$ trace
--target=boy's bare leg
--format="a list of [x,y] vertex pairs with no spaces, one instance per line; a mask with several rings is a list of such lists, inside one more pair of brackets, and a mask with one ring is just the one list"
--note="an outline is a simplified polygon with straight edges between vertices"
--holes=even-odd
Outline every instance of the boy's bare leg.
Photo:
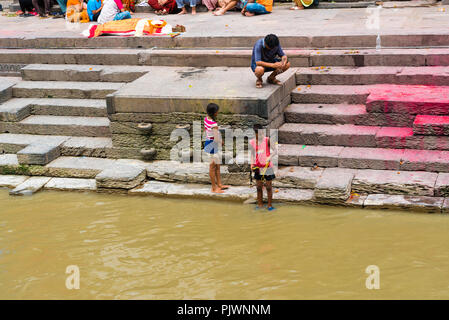
[[261,180],[257,180],[256,182],[257,194],[257,199],[258,207],[261,208],[263,207],[263,184]]
[[254,72],[257,79],[256,82],[256,88],[262,88],[263,84],[263,80],[262,78],[264,74],[265,70],[264,67],[259,66],[257,67],[256,67]]
[[265,184],[267,192],[267,199],[268,205],[267,203],[268,208],[272,207],[272,198],[273,194],[272,187],[272,181],[266,181],[266,184]]
[[191,7],[191,11],[192,15],[195,15],[196,13],[196,6],[192,6],[194,7]]
[[280,81],[276,79],[276,76],[284,72],[290,68],[290,62],[286,62],[288,63],[281,69],[278,69],[274,70],[271,74],[267,79],[267,82],[273,84],[281,84],[281,82]]
[[212,190],[210,190],[214,193],[223,193],[223,191],[217,186],[216,179],[216,169],[215,167],[216,165],[214,161],[213,160],[210,164],[209,169],[209,174],[212,186]]
[[227,185],[223,185],[221,179],[220,165],[218,164],[216,164],[215,169],[216,182],[217,186],[221,189],[227,189],[230,187]]

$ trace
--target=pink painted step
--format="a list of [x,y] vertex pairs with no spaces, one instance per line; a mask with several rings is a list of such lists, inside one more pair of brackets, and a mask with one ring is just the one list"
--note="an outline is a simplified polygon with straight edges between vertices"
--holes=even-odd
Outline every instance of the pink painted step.
[[449,136],[439,136],[419,135],[415,135],[412,128],[406,127],[382,127],[376,134],[376,142],[377,146],[382,148],[403,149],[411,149],[434,150],[449,150]]
[[[441,136],[449,136],[449,116],[422,115],[417,115],[413,124],[413,131],[415,135],[420,135]],[[446,113],[449,114],[449,109]]]
[[279,144],[279,165],[289,165],[310,166],[317,165],[320,167],[337,167],[357,169],[393,170],[416,171],[443,172],[449,172],[449,151],[427,150],[399,149],[375,148],[346,147],[334,146],[314,146],[291,144]]
[[366,85],[302,85],[297,87],[291,92],[292,103],[314,104],[316,103],[337,104],[365,104],[367,96],[369,95],[370,89],[374,86]]
[[374,85],[369,90],[369,94],[366,103],[367,112],[382,113],[380,112],[391,113],[402,113],[432,115],[445,115],[449,113],[449,86],[426,86],[404,85]]
[[341,146],[364,147],[376,147],[376,143],[375,136],[380,127],[374,126],[359,126],[350,124],[338,125],[316,124],[294,123],[284,123],[279,129],[278,138],[280,143],[296,144],[315,145]]
[[357,105],[343,104],[292,104],[284,110],[285,118],[285,122],[290,123],[304,123],[327,124],[352,124],[364,126],[377,126],[400,127],[412,127],[415,116],[402,113],[372,113],[366,112],[366,106],[361,104]]

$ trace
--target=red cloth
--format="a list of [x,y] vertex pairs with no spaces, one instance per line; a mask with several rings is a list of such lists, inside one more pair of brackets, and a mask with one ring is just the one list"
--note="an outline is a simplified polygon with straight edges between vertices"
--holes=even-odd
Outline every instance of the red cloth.
[[168,13],[175,13],[177,10],[176,0],[168,0],[163,6],[159,5],[158,0],[148,0],[148,4],[155,10],[157,11],[165,9]]

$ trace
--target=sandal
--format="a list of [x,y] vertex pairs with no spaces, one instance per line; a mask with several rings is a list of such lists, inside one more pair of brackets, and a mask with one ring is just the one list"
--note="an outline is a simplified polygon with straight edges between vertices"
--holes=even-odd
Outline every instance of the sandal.
[[281,81],[275,78],[276,79],[272,79],[268,78],[267,81],[267,83],[271,84],[280,85],[282,84]]

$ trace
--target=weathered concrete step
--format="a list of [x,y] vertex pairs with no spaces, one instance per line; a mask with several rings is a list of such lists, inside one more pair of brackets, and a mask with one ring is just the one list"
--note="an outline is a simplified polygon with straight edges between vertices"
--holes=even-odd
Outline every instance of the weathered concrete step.
[[60,147],[51,144],[35,143],[36,144],[31,144],[17,153],[17,157],[20,164],[33,165],[44,165],[52,161],[60,156]]
[[323,67],[298,68],[296,74],[296,80],[298,85],[354,85],[381,84],[406,84],[442,86],[449,85],[449,66],[417,67],[374,66],[364,67]]
[[321,145],[338,146],[361,147],[373,147],[397,149],[445,150],[449,150],[449,136],[423,135],[417,135],[411,127],[391,127],[365,126],[349,124],[324,124],[302,123],[285,123],[279,129],[279,143],[307,145]]
[[31,195],[37,192],[44,187],[44,185],[52,178],[48,177],[30,177],[30,178],[26,180],[8,193],[10,193],[10,195]]
[[279,129],[279,142],[289,144],[312,145],[350,146],[353,147],[376,147],[376,133],[379,131],[380,127],[374,126],[360,126],[349,124],[338,125],[316,124],[290,123],[284,123]]
[[[420,115],[417,115],[413,124],[413,133],[416,135],[442,136],[449,136],[449,116]],[[449,109],[447,113],[449,115]]]
[[292,144],[279,144],[279,165],[307,166],[330,167],[336,167],[358,169],[393,170],[417,171],[440,172],[449,172],[449,151],[431,150],[397,149],[375,148],[350,147],[334,146],[304,146]]
[[19,122],[0,122],[0,131],[6,133],[20,133],[40,135],[57,135],[74,136],[97,137],[106,137],[110,136],[109,119],[105,117],[84,117],[62,116],[33,115]]
[[61,155],[66,156],[80,156],[99,157],[104,158],[109,150],[112,148],[112,140],[108,137],[82,137],[60,136],[42,135],[20,134],[2,133],[4,134],[0,134],[0,153],[5,152],[3,153],[13,154],[17,153],[29,145],[36,144],[43,144],[55,146],[59,146]]
[[423,135],[418,135],[414,134],[413,129],[409,127],[383,127],[376,133],[376,142],[377,146],[382,148],[415,149],[438,150],[449,150],[449,136]]
[[64,156],[56,159],[45,166],[46,174],[53,177],[72,178],[85,178],[92,179],[96,177],[99,173],[108,168],[116,164],[116,160],[99,158],[89,157],[64,157]]
[[60,64],[31,64],[21,69],[21,72],[23,80],[32,81],[65,81],[114,82],[130,82],[135,80],[149,71],[152,67],[140,66],[114,66],[92,65]]
[[91,82],[79,82],[57,81],[22,81],[13,86],[13,96],[21,98],[64,98],[87,99],[104,99],[107,95],[116,91],[122,87],[123,83]]
[[366,101],[366,107],[368,112],[401,113],[431,115],[447,115],[449,108],[449,86],[427,86],[405,85],[376,85],[369,89],[370,93]]
[[292,102],[296,103],[307,104],[365,104],[367,98],[369,94],[370,90],[373,86],[367,85],[313,85],[315,86],[307,85],[299,85],[291,93]]
[[[415,49],[403,48],[398,49],[382,48],[379,52],[374,49],[350,50],[315,50],[310,53],[310,66],[349,66],[354,67],[377,66],[398,66],[402,67],[407,66],[449,66],[449,48],[419,48]],[[382,35],[381,40],[383,46],[397,47],[400,46],[399,38],[394,35]],[[394,43],[396,38],[396,44]]]
[[285,122],[290,123],[304,123],[327,124],[349,124],[364,125],[368,126],[372,125],[377,126],[400,127],[412,127],[415,116],[407,114],[387,113],[367,113],[365,105],[331,104],[292,104],[284,110]]
[[106,107],[106,101],[102,99],[74,99],[24,98],[13,98],[0,105],[0,121],[6,121],[13,122],[20,121],[33,114],[38,115],[73,116],[107,116]]
[[26,49],[0,49],[0,63],[44,64],[73,64],[96,65],[140,65],[142,60],[142,54],[146,51],[142,49],[134,49],[122,48],[111,51],[111,49],[43,49],[30,48]]

